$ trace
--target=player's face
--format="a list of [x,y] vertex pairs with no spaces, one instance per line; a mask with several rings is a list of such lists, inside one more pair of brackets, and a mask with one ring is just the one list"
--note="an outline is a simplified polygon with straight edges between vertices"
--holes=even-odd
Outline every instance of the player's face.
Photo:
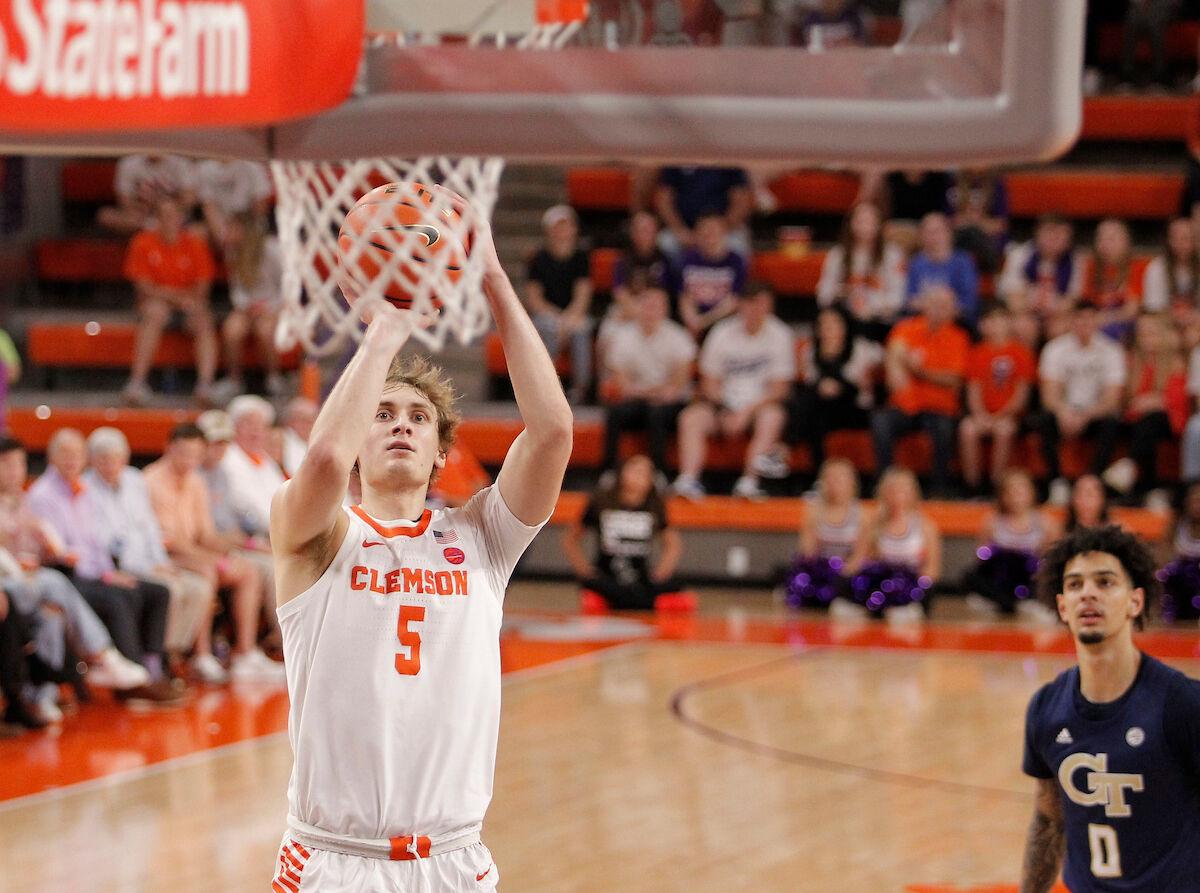
[[433,405],[423,394],[409,386],[401,386],[384,392],[377,409],[367,440],[360,455],[360,475],[364,484],[380,488],[428,483],[433,467],[442,468],[446,457],[439,447],[437,414]]
[[1143,610],[1145,594],[1141,588],[1134,588],[1128,574],[1115,556],[1104,552],[1090,552],[1078,555],[1069,561],[1064,570],[1061,593],[1057,595],[1057,605],[1060,617],[1066,623],[1078,642],[1087,645],[1098,644],[1125,629]]

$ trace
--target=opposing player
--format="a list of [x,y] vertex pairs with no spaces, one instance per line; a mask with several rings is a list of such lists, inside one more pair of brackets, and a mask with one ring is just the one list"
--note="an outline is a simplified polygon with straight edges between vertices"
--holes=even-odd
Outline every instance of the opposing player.
[[[355,355],[325,403],[313,427],[307,453],[295,476],[278,491],[271,509],[271,533],[291,705],[289,732],[295,759],[289,787],[289,828],[279,855],[273,887],[276,893],[323,893],[476,891],[495,888],[499,874],[479,833],[491,797],[500,711],[499,633],[505,587],[516,561],[552,513],[572,446],[572,416],[549,356],[503,270],[485,224],[473,250],[485,252],[484,289],[504,350],[524,429],[509,449],[497,480],[460,508],[431,511],[424,507],[428,485],[447,458],[459,419],[449,384],[423,358],[402,363],[395,356],[423,318],[385,305],[375,310]],[[348,510],[341,505],[353,469],[361,483],[362,503]]]
[[1200,877],[1200,684],[1137,649],[1132,631],[1142,627],[1146,603],[1157,588],[1150,551],[1132,535],[1112,525],[1078,529],[1051,547],[1042,560],[1042,595],[1055,597],[1058,612],[1075,639],[1078,664],[1036,692],[1027,714],[1024,771],[1038,780],[1035,810],[1026,845],[1021,893],[1045,893],[1051,889],[1065,857],[1064,881],[1072,892],[1117,891],[1124,893],[1182,893],[1196,890]]

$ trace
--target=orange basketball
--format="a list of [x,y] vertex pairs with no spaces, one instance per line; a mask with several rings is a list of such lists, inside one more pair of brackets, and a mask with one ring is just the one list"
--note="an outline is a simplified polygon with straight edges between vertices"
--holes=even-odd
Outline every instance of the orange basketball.
[[[434,192],[422,184],[401,182],[382,185],[363,195],[346,216],[339,232],[337,278],[346,300],[352,304],[382,273],[387,276],[382,296],[399,309],[411,309],[418,285],[438,266],[444,265],[446,280],[452,284],[457,282],[465,265],[471,242],[469,229],[458,209],[467,203],[460,197],[448,207],[434,208]],[[389,276],[385,268],[395,254],[401,255]],[[435,308],[441,303],[435,293]]]

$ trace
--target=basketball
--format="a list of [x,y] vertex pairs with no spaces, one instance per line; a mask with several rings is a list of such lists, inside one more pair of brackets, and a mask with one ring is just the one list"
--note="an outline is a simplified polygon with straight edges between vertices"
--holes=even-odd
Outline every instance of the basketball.
[[[401,182],[384,184],[364,194],[345,217],[338,235],[337,279],[347,302],[353,304],[381,274],[386,278],[381,296],[398,309],[411,309],[423,283],[442,269],[448,284],[455,284],[463,272],[471,242],[469,229],[458,208],[466,206],[466,201],[455,194],[450,207],[436,207],[435,194],[427,185]],[[434,282],[431,297],[434,308],[441,305]],[[386,268],[391,263],[396,264],[390,274]],[[391,259],[399,253],[398,262]]]

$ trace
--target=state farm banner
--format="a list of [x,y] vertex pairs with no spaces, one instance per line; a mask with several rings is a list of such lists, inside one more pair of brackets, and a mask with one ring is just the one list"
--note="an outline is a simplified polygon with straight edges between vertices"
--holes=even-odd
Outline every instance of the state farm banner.
[[34,132],[111,131],[126,128],[200,127],[268,124],[307,116],[342,103],[352,89],[362,50],[364,14],[362,0],[0,0],[0,129]]

